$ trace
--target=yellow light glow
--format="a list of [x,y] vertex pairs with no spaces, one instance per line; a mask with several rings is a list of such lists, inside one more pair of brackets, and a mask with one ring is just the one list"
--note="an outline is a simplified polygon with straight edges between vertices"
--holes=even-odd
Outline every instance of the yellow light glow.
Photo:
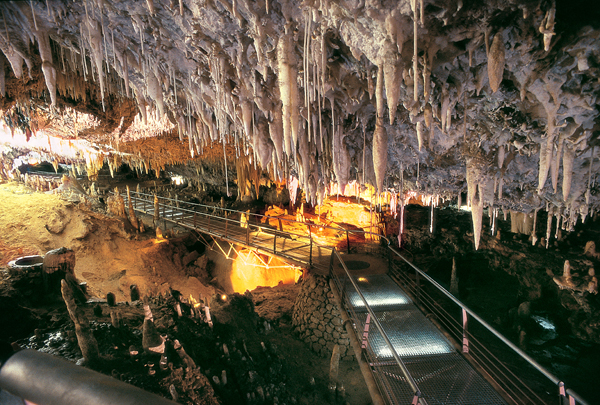
[[191,304],[192,304],[194,308],[198,308],[200,305],[200,303],[194,299],[192,295],[190,293],[189,300]]
[[222,301],[226,301],[227,299],[227,295],[223,294],[222,296],[221,294],[221,299]]
[[360,282],[368,282],[368,280],[364,277],[359,277],[358,280]]
[[295,266],[287,264],[280,259],[275,257],[262,255],[250,250],[242,250],[237,252],[237,256],[233,263],[232,270],[230,278],[234,292],[243,293],[247,290],[253,290],[260,286],[267,287],[272,287],[276,286],[280,283],[287,284],[293,284],[301,275],[301,270]]

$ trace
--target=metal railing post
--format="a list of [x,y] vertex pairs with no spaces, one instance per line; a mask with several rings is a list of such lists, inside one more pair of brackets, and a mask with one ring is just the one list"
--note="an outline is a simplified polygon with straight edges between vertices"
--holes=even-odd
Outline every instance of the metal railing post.
[[249,220],[246,224],[246,245],[249,245],[249,228],[250,230],[249,224]]
[[197,220],[197,214],[198,213],[194,212],[193,223],[194,228],[196,228]]
[[276,253],[276,240],[277,236],[278,235],[274,234],[273,252]]
[[312,233],[310,236],[310,242],[309,259],[309,266],[312,266],[312,256],[313,246]]
[[558,384],[559,394],[559,405],[567,405],[566,396],[566,394],[564,382],[560,381]]
[[462,351],[464,353],[469,353],[469,342],[467,334],[468,322],[468,315],[465,309],[463,307],[462,309],[462,318],[463,330]]
[[417,271],[415,271],[415,292],[416,302],[419,303],[420,303],[420,281],[419,272]]
[[346,228],[346,232],[347,246],[347,253],[350,254],[350,250],[349,233],[347,229]]

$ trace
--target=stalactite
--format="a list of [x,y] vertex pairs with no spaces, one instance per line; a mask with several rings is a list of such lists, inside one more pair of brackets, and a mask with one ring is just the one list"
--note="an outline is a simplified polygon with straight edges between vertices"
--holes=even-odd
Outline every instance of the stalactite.
[[376,102],[376,111],[378,120],[383,118],[384,112],[384,100],[383,93],[384,85],[383,80],[384,82],[383,66],[380,65],[378,66],[377,77],[375,94]]
[[561,133],[558,140],[558,144],[556,152],[551,169],[551,177],[553,189],[555,194],[557,192],[559,171],[560,167],[560,163],[562,158],[564,141],[564,137]]
[[278,77],[280,93],[283,106],[283,120],[284,150],[288,156],[292,156],[292,150],[295,154],[295,149],[298,138],[299,112],[298,103],[298,87],[296,78],[297,74],[295,67],[296,60],[293,48],[291,35],[287,33],[279,39],[277,47]]
[[21,79],[23,74],[23,64],[24,60],[10,45],[6,51],[3,47],[3,52],[8,60],[12,68],[14,74],[17,79]]
[[544,49],[547,53],[549,51],[552,38],[555,34],[554,30],[555,22],[555,18],[556,6],[554,0],[552,6],[546,13],[544,18],[541,23],[539,27],[539,32],[543,35]]
[[532,236],[532,246],[535,246],[537,243],[538,239],[536,233],[537,218],[539,209],[537,207],[534,212],[534,217],[533,228],[531,238]]
[[57,74],[52,59],[52,54],[48,32],[44,31],[38,31],[37,28],[35,34],[38,42],[39,50],[42,61],[42,70],[48,90],[50,94],[52,105],[56,105],[56,86]]
[[402,60],[396,52],[396,47],[387,39],[383,47],[384,52],[382,66],[383,64],[383,72],[385,83],[385,87],[389,116],[390,125],[392,125],[394,121],[400,96],[400,86],[402,78]]
[[418,33],[417,12],[418,13],[416,0],[411,0],[411,6],[413,13],[413,18],[414,26],[413,30],[414,46],[413,62],[414,100],[415,102],[418,101],[418,40],[418,36],[417,31]]
[[420,121],[419,120],[416,124],[416,130],[418,143],[418,147],[419,153],[422,149],[423,141],[423,135],[422,122]]
[[282,113],[280,108],[276,108],[273,112],[273,117],[271,122],[269,122],[269,133],[274,145],[278,162],[281,162],[283,159],[284,145],[283,124],[283,120]]
[[563,200],[566,202],[568,199],[570,194],[573,175],[573,167],[575,155],[575,151],[570,145],[566,145],[563,156],[563,184],[562,182]]
[[378,118],[373,136],[373,163],[375,171],[377,190],[379,193],[383,192],[383,184],[387,167],[388,151],[388,137],[386,129],[382,124],[383,118]]
[[0,54],[0,97],[5,97],[6,90],[5,77],[5,72],[4,59]]
[[595,146],[592,146],[590,156],[589,166],[588,183],[586,193],[585,192],[585,197],[586,205],[590,204],[591,191],[593,166],[594,156]]
[[494,37],[488,55],[488,75],[489,83],[493,93],[495,93],[499,88],[503,78],[504,67],[505,63],[505,49],[503,41],[503,36],[501,32],[498,32]]
[[105,98],[105,78],[103,72],[103,53],[101,29],[98,21],[93,20],[88,17],[86,23],[88,29],[91,54],[97,71],[101,94],[103,110],[105,110],[104,100]]
[[123,52],[123,75],[125,84],[126,98],[130,98],[129,76],[128,61],[128,57],[126,52]]

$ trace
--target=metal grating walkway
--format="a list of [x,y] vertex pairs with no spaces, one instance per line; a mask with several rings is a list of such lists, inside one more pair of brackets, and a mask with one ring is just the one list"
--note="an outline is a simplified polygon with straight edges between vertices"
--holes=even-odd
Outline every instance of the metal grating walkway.
[[[396,308],[401,305],[411,304],[412,300],[406,295],[398,285],[391,280],[389,276],[384,275],[372,275],[365,277],[358,277],[357,281],[362,293],[366,299],[370,307],[374,309],[381,310],[387,308]],[[349,302],[354,307],[356,311],[366,310],[363,302],[356,291],[354,290],[350,281],[347,279],[343,289],[348,295]]]
[[[451,342],[423,314],[412,302],[405,292],[387,275],[362,275],[356,280],[361,293],[379,321],[396,352],[403,362],[422,393],[421,399],[422,403],[451,405],[472,404],[507,404],[496,391],[455,349]],[[414,395],[398,364],[394,361],[391,349],[386,343],[377,328],[370,324],[370,317],[360,296],[352,287],[350,280],[346,279],[343,284],[347,302],[354,314],[355,330],[361,338],[374,375],[381,390],[390,404],[410,404],[414,400]]]
[[[413,304],[394,311],[375,311],[377,316],[393,345],[394,349],[402,358],[408,357],[441,354],[454,352],[454,347],[422,313]],[[370,334],[370,343],[379,360],[389,360],[393,358],[391,351],[387,346],[375,328]],[[367,313],[357,313],[358,320],[364,325],[367,317]]]
[[[373,376],[386,402],[392,404],[442,404],[446,405],[473,404],[503,404],[507,403],[489,382],[482,377],[428,318],[416,307],[407,293],[387,274],[370,274],[362,269],[360,276],[355,278],[356,288],[345,274],[340,280],[332,271],[335,256],[343,263],[336,250],[313,242],[313,232],[320,225],[299,223],[306,228],[296,228],[295,233],[287,232],[282,229],[282,221],[296,222],[274,217],[255,216],[251,218],[246,213],[209,206],[182,202],[162,197],[156,198],[140,193],[131,193],[130,203],[135,210],[172,223],[210,235],[214,237],[280,257],[297,264],[308,267],[320,274],[331,274],[337,281],[337,287],[343,300],[343,305],[352,317],[356,334],[362,344],[364,356],[370,365]],[[383,336],[373,324],[372,316],[380,325]],[[348,239],[348,230],[340,229]],[[271,221],[279,221],[278,225],[273,226]],[[417,400],[414,387],[420,395]],[[368,309],[361,296],[367,301]]]

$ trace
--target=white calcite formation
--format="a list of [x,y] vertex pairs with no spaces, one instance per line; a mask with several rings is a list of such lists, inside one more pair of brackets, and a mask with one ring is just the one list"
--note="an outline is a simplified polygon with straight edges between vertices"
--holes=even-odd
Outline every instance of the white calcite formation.
[[[21,96],[13,93],[29,74],[41,70],[47,92],[38,98],[60,111],[66,98],[89,103],[91,99],[108,111],[122,99],[132,98],[138,106],[138,118],[125,117],[113,134],[120,117],[111,117],[113,124],[104,141],[112,144],[153,136],[173,128],[196,160],[210,146],[236,151],[228,160],[243,158],[276,180],[295,175],[313,204],[323,199],[331,181],[338,183],[340,191],[352,180],[376,186],[378,192],[407,190],[449,198],[468,188],[478,246],[482,211],[497,212],[497,206],[529,214],[538,209],[551,209],[565,230],[598,211],[598,154],[600,74],[600,30],[593,28],[595,14],[577,5],[567,7],[541,0],[466,3],[440,0],[403,0],[392,2],[264,0],[148,1],[85,0],[80,2],[53,0],[42,2],[1,2],[0,66],[5,66],[5,108]],[[141,155],[135,165],[156,170],[162,166]],[[469,182],[469,160],[486,169]]]

